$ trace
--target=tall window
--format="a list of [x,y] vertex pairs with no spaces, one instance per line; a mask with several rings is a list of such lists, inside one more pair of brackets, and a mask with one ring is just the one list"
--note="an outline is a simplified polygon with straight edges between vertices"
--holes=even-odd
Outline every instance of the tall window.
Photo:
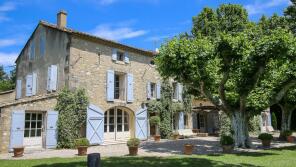
[[150,89],[151,87],[150,93],[151,91],[151,98],[156,98],[156,84],[154,83],[149,83],[151,84]]
[[172,84],[173,88],[173,99],[176,99],[177,101],[178,97],[178,93],[177,86],[177,82],[175,82]]
[[43,120],[42,113],[26,113],[25,116],[25,130],[24,137],[40,137],[41,135],[42,128],[42,124]]
[[114,97],[115,99],[119,99],[120,95],[120,79],[119,75],[116,74],[115,77],[114,81],[115,79],[114,87],[115,85],[114,90]]
[[125,100],[125,96],[126,96],[125,92],[126,86],[126,74],[124,73],[115,73],[114,78],[114,99]]
[[117,53],[117,60],[120,61],[124,61],[124,53],[119,51]]

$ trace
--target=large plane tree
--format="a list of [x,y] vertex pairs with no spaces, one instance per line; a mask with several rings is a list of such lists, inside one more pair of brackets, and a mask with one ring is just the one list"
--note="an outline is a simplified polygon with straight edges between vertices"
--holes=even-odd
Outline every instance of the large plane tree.
[[[260,90],[261,83],[267,79],[266,74],[272,70],[275,62],[279,68],[286,65],[286,62],[295,62],[296,44],[295,38],[289,31],[279,28],[272,30],[267,34],[263,33],[257,24],[252,23],[247,20],[247,12],[240,5],[221,5],[216,11],[207,8],[199,15],[193,19],[194,24],[201,26],[193,30],[194,38],[184,35],[176,37],[162,45],[159,53],[156,58],[157,67],[161,75],[166,78],[173,78],[181,82],[198,95],[201,93],[205,96],[218,108],[226,113],[231,119],[236,146],[241,147],[250,147],[247,123],[253,107],[253,98],[254,90]],[[283,78],[275,78],[272,87],[267,94],[272,95],[274,100],[279,100],[285,95],[286,91],[296,83],[296,79],[294,75],[288,75],[284,77],[280,76],[274,76]],[[269,107],[270,99],[266,98],[265,104]],[[204,19],[199,22],[195,19]],[[206,28],[202,26],[211,26]]]

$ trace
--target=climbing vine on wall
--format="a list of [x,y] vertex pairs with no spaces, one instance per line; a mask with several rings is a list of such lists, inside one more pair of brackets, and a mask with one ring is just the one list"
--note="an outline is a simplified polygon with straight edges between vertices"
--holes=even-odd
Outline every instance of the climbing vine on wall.
[[59,113],[59,116],[57,124],[58,132],[58,142],[57,147],[60,148],[74,148],[74,140],[78,138],[83,137],[84,135],[81,131],[82,128],[85,127],[86,121],[86,115],[87,107],[89,103],[88,98],[84,89],[78,89],[71,91],[69,89],[65,88],[59,93],[57,100],[57,104],[55,108]]

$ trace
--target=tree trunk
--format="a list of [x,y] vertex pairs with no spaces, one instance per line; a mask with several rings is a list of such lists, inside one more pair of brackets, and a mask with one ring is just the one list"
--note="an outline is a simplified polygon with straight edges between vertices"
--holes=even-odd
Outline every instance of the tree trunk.
[[289,130],[290,130],[291,122],[291,120],[293,109],[289,109],[284,107],[282,107],[282,114],[281,127],[280,138],[281,140],[285,140],[285,137],[282,135],[284,131]]
[[249,148],[251,144],[249,139],[248,126],[248,120],[247,116],[245,112],[241,112],[240,111],[236,112],[233,112],[232,115],[232,121],[231,119],[233,131],[233,136],[235,141],[235,145],[238,147],[245,148]]

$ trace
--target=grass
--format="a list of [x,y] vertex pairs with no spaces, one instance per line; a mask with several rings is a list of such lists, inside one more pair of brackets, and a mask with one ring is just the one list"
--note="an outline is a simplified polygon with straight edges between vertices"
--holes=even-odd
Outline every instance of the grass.
[[[294,167],[296,163],[296,147],[289,147],[278,149],[267,150],[254,153],[226,154],[202,155],[183,156],[183,155],[162,158],[158,157],[118,157],[102,158],[102,167],[137,167],[139,166],[144,167],[172,167],[170,166],[186,167],[197,166],[202,167],[206,166],[208,167],[212,166],[217,167],[230,167],[228,166],[237,167],[241,166],[252,167],[261,167],[265,166],[272,167]],[[55,158],[32,160],[0,160],[0,166],[3,167],[86,167],[86,157],[77,157],[75,158]]]

